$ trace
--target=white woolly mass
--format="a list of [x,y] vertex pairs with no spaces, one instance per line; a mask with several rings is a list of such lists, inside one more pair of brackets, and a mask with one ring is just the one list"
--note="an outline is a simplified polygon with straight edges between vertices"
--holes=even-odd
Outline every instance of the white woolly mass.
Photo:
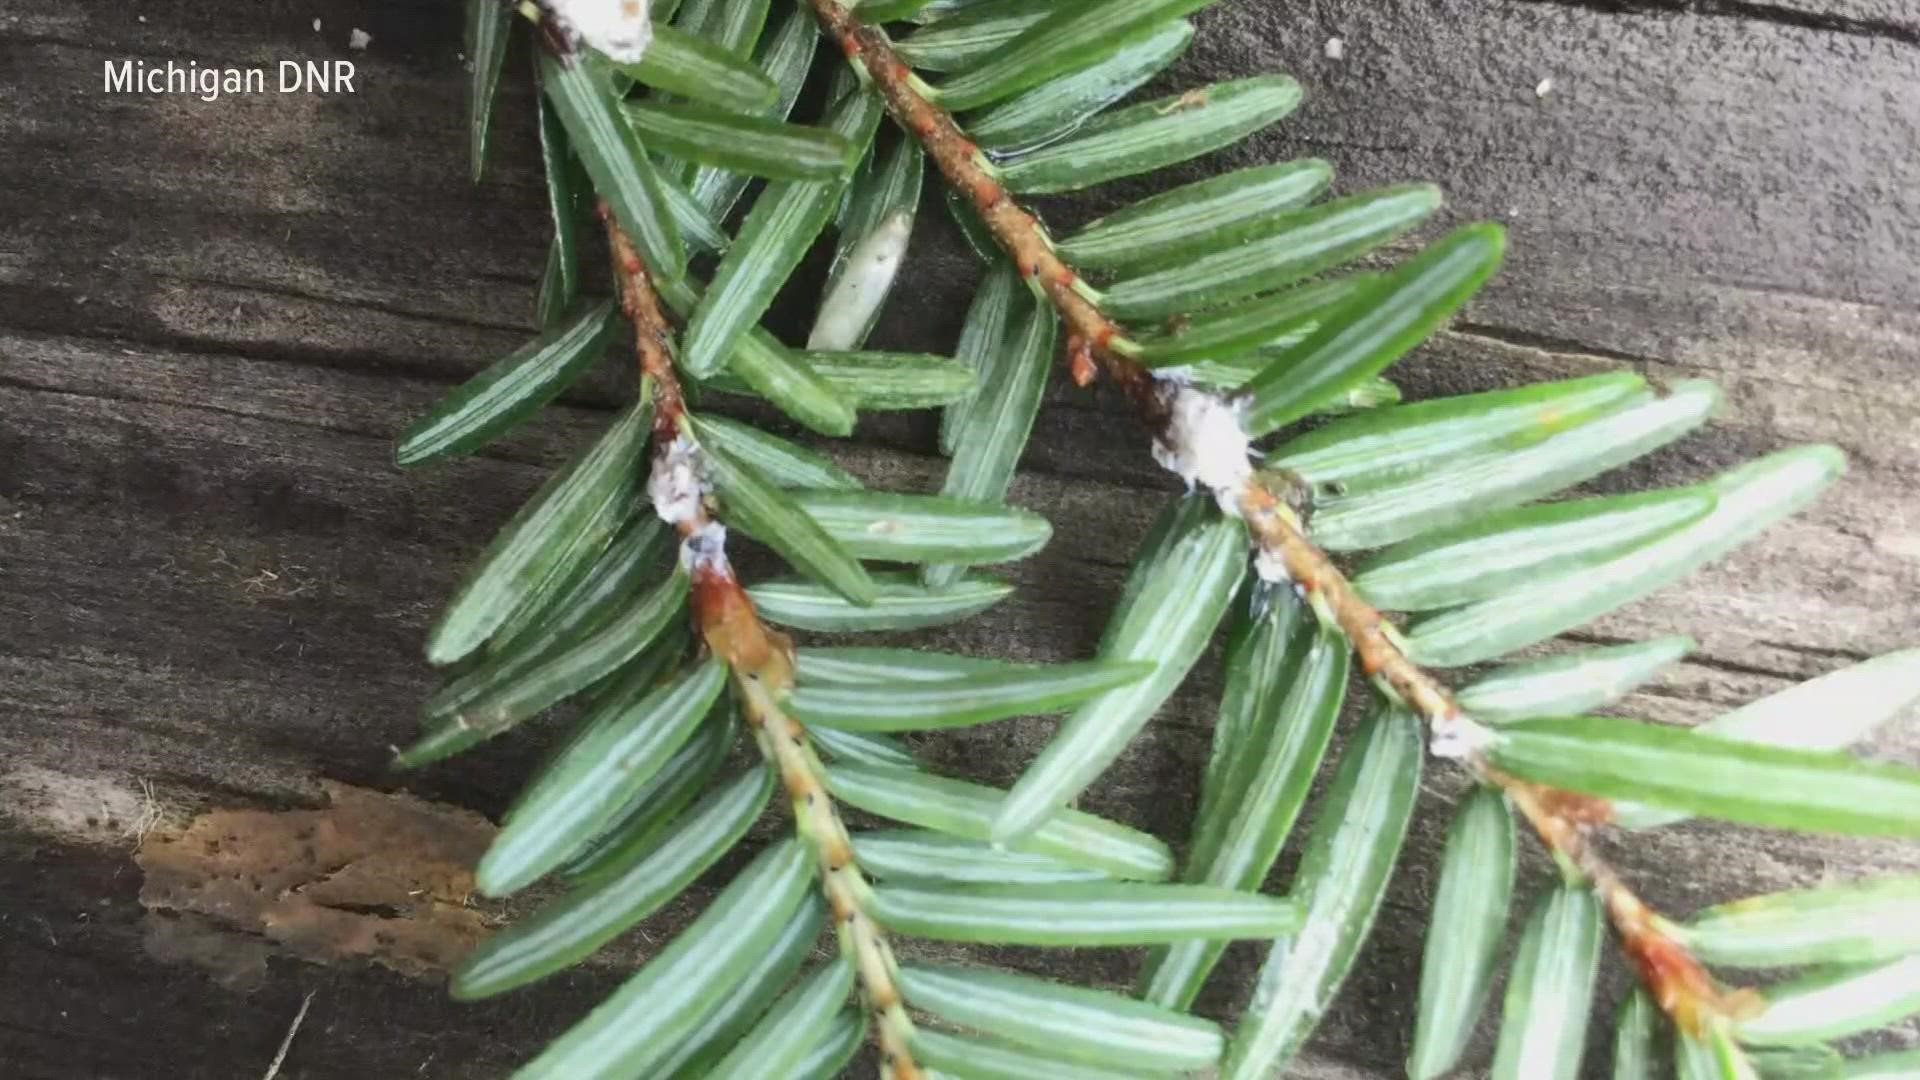
[[909,243],[914,216],[911,208],[891,212],[850,250],[843,271],[822,304],[806,346],[807,350],[843,350],[857,347],[890,290]]
[[619,63],[634,63],[641,59],[653,37],[648,3],[644,0],[546,0],[545,6],[570,34]]
[[676,525],[702,516],[702,502],[709,489],[700,458],[698,446],[684,436],[677,436],[664,453],[656,456],[648,481],[648,493],[658,517],[664,522]]
[[1163,377],[1158,389],[1169,413],[1166,428],[1156,439],[1152,450],[1157,463],[1185,480],[1190,490],[1197,484],[1211,492],[1224,512],[1238,517],[1238,500],[1253,475],[1250,439],[1242,424],[1239,409],[1219,396]]
[[1446,760],[1463,760],[1477,755],[1492,747],[1498,736],[1489,728],[1462,713],[1443,720],[1431,722],[1428,748],[1434,757]]
[[682,566],[691,574],[704,569],[726,576],[731,574],[730,565],[725,549],[727,533],[725,526],[716,521],[709,520],[686,537],[681,545],[680,554]]
[[1276,552],[1262,545],[1256,545],[1253,561],[1253,568],[1262,581],[1276,585],[1288,585],[1292,583],[1292,579],[1285,567],[1283,561]]

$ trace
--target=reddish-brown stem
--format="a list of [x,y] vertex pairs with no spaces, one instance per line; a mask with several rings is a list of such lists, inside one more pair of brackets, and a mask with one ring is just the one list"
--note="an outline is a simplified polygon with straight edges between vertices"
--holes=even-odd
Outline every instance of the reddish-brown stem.
[[[691,591],[693,622],[707,648],[729,665],[740,693],[743,714],[770,765],[777,770],[790,799],[797,830],[812,847],[842,951],[855,970],[871,1015],[885,1074],[895,1080],[923,1080],[911,1050],[912,1024],[898,989],[897,966],[882,929],[863,913],[870,887],[855,861],[846,828],[824,783],[824,773],[808,744],[804,727],[779,704],[794,682],[792,641],[760,620],[750,597],[723,556],[693,559]],[[685,397],[671,360],[671,326],[661,308],[644,262],[603,202],[599,211],[606,228],[623,312],[634,328],[637,361],[653,393],[655,454],[665,456],[685,431]],[[684,539],[702,535],[711,521],[701,505],[675,522]]]
[[1656,912],[1637,896],[1616,870],[1593,848],[1590,830],[1611,820],[1612,808],[1606,801],[1564,792],[1510,777],[1482,763],[1477,763],[1481,779],[1499,785],[1548,846],[1566,860],[1589,882],[1602,903],[1630,961],[1655,1003],[1686,1033],[1701,1038],[1716,1020],[1749,1018],[1761,1005],[1757,994],[1748,989],[1729,989],[1720,985],[1684,945],[1666,933]]
[[1330,558],[1304,535],[1292,514],[1266,486],[1250,483],[1241,496],[1238,505],[1257,546],[1276,557],[1289,578],[1310,601],[1317,597],[1349,640],[1364,674],[1387,685],[1399,698],[1431,724],[1443,725],[1457,720],[1461,713],[1445,685],[1410,659],[1389,635],[1392,623],[1362,599]]
[[[660,306],[644,262],[603,201],[598,209],[607,233],[622,310],[633,327],[637,364],[653,396],[655,454],[664,456],[681,434],[686,415],[684,395],[670,353],[671,327]],[[691,604],[695,623],[709,649],[736,670],[764,674],[783,687],[790,672],[790,650],[783,636],[769,630],[758,618],[750,599],[725,560],[700,560],[692,567]],[[703,506],[697,506],[675,524],[683,538],[699,534],[710,522]]]
[[[836,0],[808,0],[821,24],[850,60],[865,71],[897,123],[915,137],[951,187],[967,199],[1022,277],[1054,306],[1067,329],[1067,359],[1075,383],[1088,386],[1097,370],[1117,384],[1136,405],[1156,438],[1167,428],[1167,405],[1150,370],[1116,348],[1126,338],[1121,328],[1079,290],[1079,273],[1058,254],[1038,220],[1015,201],[949,113],[927,98],[882,31],[862,24]],[[1685,947],[1661,931],[1659,920],[1593,847],[1588,834],[1611,813],[1606,802],[1544,788],[1504,775],[1474,753],[1466,759],[1478,778],[1501,788],[1547,846],[1590,880],[1626,950],[1655,1000],[1683,1028],[1697,1033],[1708,1019],[1738,1011],[1740,1003],[1722,991]],[[1257,482],[1230,494],[1263,557],[1277,564],[1301,593],[1348,637],[1363,670],[1386,691],[1417,712],[1436,734],[1462,724],[1462,713],[1446,686],[1407,656],[1396,640],[1391,622],[1361,598],[1329,556],[1309,540],[1295,514]]]
[[[1066,326],[1069,341],[1076,341],[1075,354],[1095,363],[1142,409],[1155,416],[1165,411],[1149,370],[1110,348],[1120,329],[1075,288],[1079,276],[1056,252],[1034,216],[1018,204],[984,165],[980,150],[964,135],[949,113],[928,101],[913,87],[908,66],[895,54],[883,32],[858,22],[850,11],[833,0],[809,0],[819,20],[850,60],[863,65],[896,121],[917,139],[950,186],[965,196],[1026,281],[1053,304]],[[1084,367],[1077,373],[1091,381],[1091,375]]]
[[646,266],[635,245],[617,223],[607,202],[599,203],[598,214],[606,229],[622,311],[634,329],[636,354],[641,375],[651,381],[655,412],[653,424],[656,437],[669,441],[678,435],[685,415],[684,395],[672,363],[670,347],[672,328],[659,303]]

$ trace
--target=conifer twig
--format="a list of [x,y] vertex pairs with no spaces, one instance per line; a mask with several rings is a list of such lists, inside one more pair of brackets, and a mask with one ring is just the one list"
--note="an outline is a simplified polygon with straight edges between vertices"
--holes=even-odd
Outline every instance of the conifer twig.
[[[824,782],[824,770],[808,743],[806,730],[778,704],[794,683],[791,640],[763,623],[725,555],[723,530],[710,518],[697,490],[668,518],[682,536],[691,579],[691,601],[696,629],[711,652],[728,665],[740,694],[744,715],[768,764],[777,770],[790,797],[797,831],[812,847],[842,953],[854,969],[870,1012],[881,1054],[883,1075],[898,1080],[922,1080],[910,1048],[912,1026],[897,985],[897,966],[882,928],[864,913],[871,888],[854,859],[849,835]],[[685,429],[685,399],[670,354],[671,326],[661,309],[642,258],[603,202],[599,213],[606,227],[623,312],[634,327],[637,362],[653,388],[655,476],[680,470],[699,476],[698,449]]]
[[992,174],[981,151],[964,135],[950,114],[923,96],[909,67],[897,56],[883,32],[858,22],[851,11],[832,0],[808,0],[822,25],[852,63],[862,64],[895,120],[916,138],[950,185],[967,198],[1029,286],[1053,303],[1066,325],[1068,355],[1093,361],[1151,418],[1165,414],[1151,372],[1114,348],[1124,335],[1082,292],[1079,274],[1056,253],[1036,217],[1019,205]]
[[682,434],[681,427],[685,414],[684,394],[672,365],[669,345],[672,328],[660,306],[645,265],[630,237],[619,227],[607,202],[601,201],[597,212],[607,231],[622,310],[635,332],[635,348],[641,376],[652,380],[655,414],[653,425],[656,438],[672,439]]
[[[1362,600],[1330,557],[1311,541],[1293,510],[1260,483],[1239,482],[1235,490],[1213,489],[1216,499],[1246,520],[1263,576],[1287,581],[1310,602],[1321,619],[1338,626],[1350,641],[1363,670],[1386,691],[1422,716],[1438,746],[1448,744],[1481,781],[1500,787],[1552,852],[1590,881],[1652,997],[1683,1030],[1698,1033],[1711,1018],[1738,1013],[1745,1005],[1741,995],[1723,992],[1687,948],[1662,930],[1661,921],[1591,845],[1590,832],[1612,816],[1609,803],[1520,781],[1491,767],[1474,744],[1484,733],[1460,709],[1445,685],[1406,655],[1390,620]],[[807,0],[825,31],[869,78],[895,120],[918,141],[950,186],[967,200],[1031,289],[1051,302],[1067,328],[1066,351],[1075,383],[1085,386],[1102,372],[1133,401],[1155,438],[1165,437],[1171,417],[1168,396],[1151,370],[1128,355],[1135,349],[1120,327],[1090,300],[1079,273],[1058,254],[1039,221],[1014,200],[983,155],[895,52],[883,31],[864,25],[837,0]]]
[[753,679],[741,682],[745,712],[767,757],[776,762],[791,800],[798,830],[812,843],[822,875],[823,887],[843,954],[853,963],[873,1022],[881,1056],[882,1076],[896,1080],[920,1080],[924,1075],[911,1054],[912,1022],[898,987],[898,966],[883,930],[865,911],[872,887],[856,863],[848,832],[824,783],[824,770],[807,740],[804,727],[781,708],[770,688]]

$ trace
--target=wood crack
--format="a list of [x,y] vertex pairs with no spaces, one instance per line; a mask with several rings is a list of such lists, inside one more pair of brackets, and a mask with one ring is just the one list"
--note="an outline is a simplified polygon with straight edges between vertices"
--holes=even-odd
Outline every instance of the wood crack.
[[[0,372],[0,389],[9,389],[29,393],[43,393],[59,397],[133,405],[183,409],[251,421],[285,424],[291,427],[360,439],[368,439],[391,444],[394,437],[391,433],[374,433],[285,416],[263,415],[206,403],[187,403],[100,390],[71,389],[39,384]],[[514,459],[498,458],[516,464],[527,464]]]
[[[1804,674],[1729,659],[1702,652],[1693,652],[1684,657],[1682,662],[1725,674],[1764,678],[1786,682],[1793,682],[1805,678]],[[1598,634],[1577,630],[1559,634],[1556,640],[1582,646],[1607,647],[1637,643],[1641,639]]]
[[1761,639],[1755,643],[1763,646],[1775,648],[1798,655],[1824,660],[1836,660],[1849,664],[1862,663],[1873,658],[1873,654],[1865,651],[1808,645],[1799,643]]
[[1638,366],[1653,364],[1672,366],[1672,361],[1648,355],[1638,354],[1592,345],[1573,339],[1510,327],[1457,319],[1448,329],[1454,335],[1485,340],[1496,344],[1527,349],[1609,365],[1628,364]]
[[[286,365],[366,377],[370,360],[383,366],[402,367],[406,362],[398,358],[357,351],[335,351],[259,340],[242,343],[196,335],[171,333],[97,335],[78,333],[57,335],[56,339],[108,346],[163,350],[209,359],[230,359]],[[449,386],[465,382],[474,373],[448,374],[410,368],[402,372],[389,372],[410,379]],[[43,327],[0,321],[0,334],[24,335],[45,333]]]
[[1686,14],[1712,18],[1725,18],[1777,26],[1798,31],[1828,33],[1886,41],[1910,47],[1920,47],[1920,23],[1908,24],[1885,19],[1866,18],[1742,0],[1526,0],[1533,4],[1581,9],[1609,15],[1647,15],[1662,16]]
[[522,323],[488,321],[468,316],[413,310],[397,305],[362,299],[331,296],[303,291],[289,286],[267,283],[232,281],[223,279],[158,273],[147,275],[153,280],[166,283],[207,286],[297,300],[410,319],[416,319],[446,326],[517,333],[533,333]]

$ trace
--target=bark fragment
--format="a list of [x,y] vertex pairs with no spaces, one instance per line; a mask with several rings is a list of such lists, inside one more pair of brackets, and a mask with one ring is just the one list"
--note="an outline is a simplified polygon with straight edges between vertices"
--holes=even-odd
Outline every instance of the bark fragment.
[[497,830],[479,814],[397,793],[391,794],[323,780],[331,805],[316,810],[213,810],[196,818],[177,834],[151,836],[135,857],[145,876],[139,899],[150,912],[199,915],[244,933],[261,935],[303,958],[323,962],[363,958],[408,975],[426,977],[445,971],[490,932],[485,914],[469,905],[473,867]]

